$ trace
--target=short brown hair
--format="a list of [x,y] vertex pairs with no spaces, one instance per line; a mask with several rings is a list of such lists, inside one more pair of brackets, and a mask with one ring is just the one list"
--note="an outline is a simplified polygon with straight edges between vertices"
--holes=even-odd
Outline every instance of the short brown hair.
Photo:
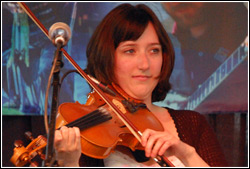
[[161,23],[157,17],[151,9],[145,5],[141,4],[134,6],[127,4],[121,4],[109,12],[98,26],[93,34],[87,47],[87,57],[88,59],[87,72],[91,75],[99,80],[104,83],[109,84],[116,81],[114,74],[114,54],[116,49],[121,42],[129,40],[137,40],[142,34],[150,21],[153,24],[159,39],[160,43],[162,47],[163,58],[163,62],[159,82],[153,92],[152,97],[152,101],[160,101],[164,99],[171,86],[169,82],[169,79],[173,69],[175,56],[173,47],[171,42],[164,28]]

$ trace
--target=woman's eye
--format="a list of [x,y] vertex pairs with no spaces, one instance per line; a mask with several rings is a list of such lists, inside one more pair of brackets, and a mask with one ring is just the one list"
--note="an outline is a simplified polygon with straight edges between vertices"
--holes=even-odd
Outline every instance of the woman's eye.
[[128,49],[130,50],[126,50],[125,53],[129,53],[130,54],[135,52],[134,49]]
[[159,53],[160,51],[160,49],[158,48],[154,48],[156,49],[152,49],[151,52],[154,53]]

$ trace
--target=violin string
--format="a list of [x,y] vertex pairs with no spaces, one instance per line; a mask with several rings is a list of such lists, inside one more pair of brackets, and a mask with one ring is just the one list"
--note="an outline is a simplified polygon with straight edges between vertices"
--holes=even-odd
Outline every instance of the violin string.
[[94,110],[96,111],[91,112],[86,115],[82,117],[77,119],[78,120],[72,121],[72,122],[67,124],[66,126],[70,127],[77,126],[78,126],[79,123],[83,123],[86,119],[89,119],[93,117],[94,116],[98,115],[97,112],[98,114],[98,110]]
[[92,126],[93,126],[102,122],[104,122],[111,119],[112,118],[106,109],[102,108],[101,110],[100,108],[96,110],[76,120],[72,122],[67,124],[66,126],[71,127],[76,126],[80,128],[81,129],[86,128]]
[[98,109],[94,111],[76,120],[68,124],[68,126],[72,127],[73,126],[78,126],[78,124],[83,123],[87,123],[88,121],[88,119],[94,119],[92,118],[96,117],[100,115],[100,112],[98,110]]
[[96,125],[111,119],[111,116],[103,115],[104,114],[96,116],[95,116],[91,118],[86,119],[80,123],[79,123],[73,126],[76,126],[80,128],[80,130],[85,129],[92,126]]
[[77,123],[70,124],[70,126],[76,126],[80,128],[81,129],[88,128],[86,127],[95,125],[96,122],[101,119],[101,114],[97,113],[94,114],[96,115],[94,115],[89,118],[84,118],[80,121]]
[[78,120],[72,121],[72,122],[67,124],[66,126],[70,127],[77,126],[79,126],[77,124],[84,122],[86,119],[91,118],[96,115],[97,111],[96,109],[95,111],[91,112],[86,115],[82,117],[77,119]]
[[106,114],[102,112],[98,112],[96,115],[96,116],[93,117],[86,120],[85,123],[81,123],[79,126],[80,129],[82,129],[90,127],[101,123],[109,120],[113,117],[108,114]]
[[111,119],[112,118],[106,116],[103,118],[99,118],[96,120],[90,123],[82,124],[79,126],[78,126],[80,129],[81,130],[94,126],[103,122],[107,121]]

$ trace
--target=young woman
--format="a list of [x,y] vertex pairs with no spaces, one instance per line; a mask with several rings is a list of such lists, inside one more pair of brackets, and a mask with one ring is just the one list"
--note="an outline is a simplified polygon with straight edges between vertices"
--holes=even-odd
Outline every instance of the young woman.
[[171,87],[169,80],[174,64],[174,51],[170,40],[162,25],[154,13],[146,5],[140,5],[134,6],[127,4],[122,4],[111,11],[102,21],[94,33],[88,45],[87,52],[88,61],[87,72],[100,81],[107,84],[119,86],[123,91],[133,98],[141,101],[146,104],[147,108],[159,119],[165,131],[155,131],[149,128],[142,132],[142,144],[145,148],[145,153],[140,151],[131,152],[127,147],[118,146],[110,156],[103,160],[98,160],[84,156],[78,163],[81,155],[80,132],[78,128],[71,128],[63,127],[55,132],[55,148],[58,162],[60,166],[126,166],[159,166],[151,159],[159,155],[165,154],[175,165],[192,167],[221,166],[226,166],[225,160],[215,136],[215,135],[203,116],[196,112],[192,111],[178,111],[154,105],[153,102],[163,100]]

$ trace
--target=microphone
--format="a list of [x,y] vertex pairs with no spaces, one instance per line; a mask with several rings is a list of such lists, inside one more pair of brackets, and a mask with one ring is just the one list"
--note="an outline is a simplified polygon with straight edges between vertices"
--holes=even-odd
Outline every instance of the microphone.
[[54,24],[50,27],[49,32],[49,37],[54,45],[57,46],[59,44],[61,44],[61,46],[65,46],[71,37],[71,32],[70,27],[66,24],[62,22],[58,22]]

